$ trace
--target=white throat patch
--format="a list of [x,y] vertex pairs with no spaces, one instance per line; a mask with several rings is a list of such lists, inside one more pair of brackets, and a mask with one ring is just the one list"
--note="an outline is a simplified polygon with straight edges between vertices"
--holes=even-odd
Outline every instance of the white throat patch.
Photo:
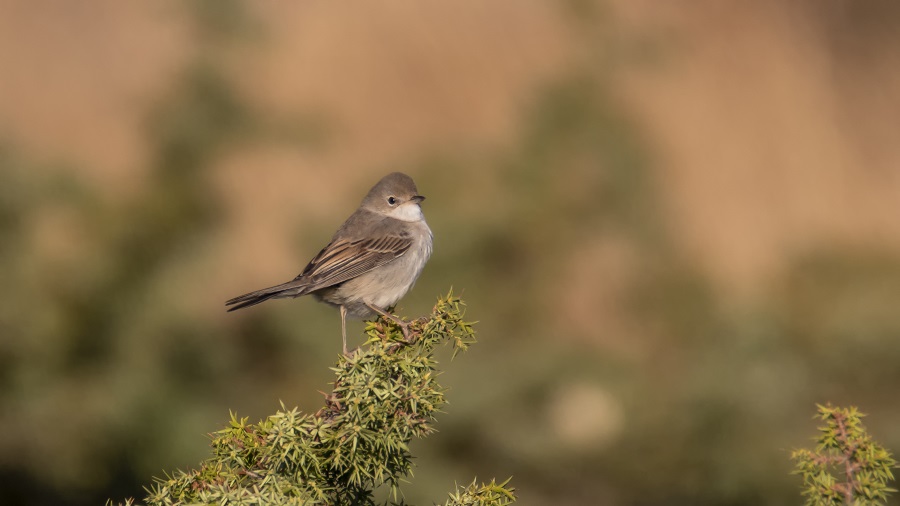
[[421,209],[417,202],[407,202],[388,212],[388,216],[392,217],[392,218],[407,222],[413,222],[422,221],[424,217]]

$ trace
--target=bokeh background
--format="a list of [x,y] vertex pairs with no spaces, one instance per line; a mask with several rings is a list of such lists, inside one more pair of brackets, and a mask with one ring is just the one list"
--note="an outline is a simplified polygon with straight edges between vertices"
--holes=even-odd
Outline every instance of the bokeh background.
[[[230,411],[258,420],[284,404],[317,410],[340,344],[338,312],[309,300],[281,301],[226,315],[226,298],[291,278],[314,255],[377,179],[393,169],[411,173],[418,183],[436,240],[434,256],[400,312],[421,315],[452,286],[468,301],[470,319],[479,320],[480,344],[447,366],[448,406],[435,436],[414,445],[418,468],[405,496],[416,505],[442,501],[455,482],[513,476],[523,505],[797,505],[799,480],[790,474],[789,450],[811,444],[815,403],[858,404],[876,438],[897,452],[900,442],[900,3],[889,1],[697,1],[689,4],[646,0],[353,2],[1,0],[0,5],[0,499],[3,504],[78,505],[142,495],[152,476],[195,465],[208,455],[206,434],[226,424]],[[349,327],[359,343],[362,323]]]

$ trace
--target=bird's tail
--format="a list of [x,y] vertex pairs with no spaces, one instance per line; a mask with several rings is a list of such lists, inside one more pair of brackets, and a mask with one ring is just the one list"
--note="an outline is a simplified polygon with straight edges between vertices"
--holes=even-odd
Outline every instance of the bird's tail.
[[306,283],[296,280],[289,282],[248,293],[231,299],[224,304],[231,307],[226,310],[229,312],[258,304],[272,298],[297,297],[308,293]]

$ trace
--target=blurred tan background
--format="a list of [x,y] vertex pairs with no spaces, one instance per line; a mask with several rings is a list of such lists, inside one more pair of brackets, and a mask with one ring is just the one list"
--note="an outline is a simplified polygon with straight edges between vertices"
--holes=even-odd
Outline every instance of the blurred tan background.
[[[449,403],[436,436],[412,446],[419,466],[406,492],[411,504],[441,503],[455,482],[513,476],[523,504],[797,504],[800,492],[787,455],[814,435],[814,403],[858,404],[877,438],[896,451],[900,445],[900,87],[900,5],[895,2],[779,2],[541,1],[362,3],[244,1],[90,2],[0,0],[0,496],[5,504],[88,504],[142,494],[152,475],[195,465],[208,455],[204,435],[226,423],[229,409],[258,420],[284,404],[315,411],[340,344],[338,312],[309,300],[281,301],[227,315],[222,304],[229,297],[289,279],[301,270],[379,177],[396,169],[416,178],[436,240],[434,256],[400,311],[419,316],[452,285],[467,301],[482,342],[452,363],[443,356]],[[360,343],[361,323],[348,329]]]

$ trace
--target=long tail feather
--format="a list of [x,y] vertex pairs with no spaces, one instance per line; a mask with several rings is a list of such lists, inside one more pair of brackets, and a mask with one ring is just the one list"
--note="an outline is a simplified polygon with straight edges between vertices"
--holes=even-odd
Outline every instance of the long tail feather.
[[239,296],[226,301],[225,306],[233,306],[226,310],[229,312],[261,303],[272,298],[287,297],[295,297],[306,294],[305,283],[299,283],[295,280],[290,282],[262,289]]

